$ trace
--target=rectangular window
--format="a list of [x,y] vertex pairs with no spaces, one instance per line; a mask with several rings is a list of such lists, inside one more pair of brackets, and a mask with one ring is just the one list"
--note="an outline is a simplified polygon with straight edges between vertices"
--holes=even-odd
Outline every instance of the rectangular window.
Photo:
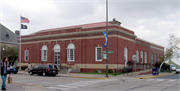
[[128,52],[127,48],[124,48],[124,59],[126,63],[128,60]]
[[139,62],[139,53],[140,52],[136,51],[137,61],[138,64]]
[[29,57],[29,51],[27,50],[25,50],[25,61],[26,61],[30,60],[28,59]]
[[96,56],[96,61],[102,61],[102,47],[96,47],[96,54],[95,52]]
[[124,48],[124,56],[125,68],[127,66],[128,58],[128,49],[126,48]]
[[68,61],[74,61],[74,49],[68,49],[67,54]]
[[145,51],[145,60],[144,58],[146,64],[147,62],[147,53]]
[[42,60],[43,61],[47,61],[47,50],[43,50],[41,51],[42,53],[42,58],[41,56]]
[[141,52],[141,63],[143,63],[143,52]]
[[155,54],[152,54],[151,57],[151,63],[152,65],[154,60],[152,59],[154,59],[153,55]]

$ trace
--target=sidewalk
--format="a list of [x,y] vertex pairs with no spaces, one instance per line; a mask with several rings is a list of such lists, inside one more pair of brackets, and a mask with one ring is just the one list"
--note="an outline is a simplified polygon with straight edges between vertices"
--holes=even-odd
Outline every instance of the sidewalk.
[[[143,79],[157,77],[162,76],[175,74],[173,73],[166,73],[160,72],[159,75],[146,74],[142,75],[136,75],[136,78],[135,77],[135,73],[132,73],[132,76],[131,73],[127,73],[129,74],[127,77],[127,74],[124,74],[124,76],[122,75],[113,76],[111,75],[107,75],[110,77],[106,78],[108,77],[105,77],[105,75],[95,74],[81,74],[77,73],[79,74],[75,73],[70,73],[69,75],[67,74],[59,74],[56,76],[68,77],[75,78],[79,78],[94,79],[134,79],[138,78],[136,79],[141,79],[142,78]],[[20,71],[19,70],[19,74],[30,74],[28,72]]]

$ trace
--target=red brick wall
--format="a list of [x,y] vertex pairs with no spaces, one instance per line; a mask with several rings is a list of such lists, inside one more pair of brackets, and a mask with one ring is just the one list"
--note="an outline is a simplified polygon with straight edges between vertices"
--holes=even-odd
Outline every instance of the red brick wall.
[[[98,47],[98,46],[103,48],[103,51],[106,51],[106,47],[105,49],[103,46],[105,40],[104,38],[88,39],[77,39],[79,40],[71,39],[73,40],[54,41],[56,39],[63,39],[79,37],[84,38],[92,36],[103,36],[103,32],[102,34],[86,35],[81,35],[70,37],[56,38],[46,39],[40,39],[34,40],[22,41],[22,43],[37,41],[39,41],[52,40],[52,41],[46,42],[32,43],[26,44],[22,44],[21,57],[22,63],[29,63],[27,62],[34,63],[40,63],[44,64],[49,63],[54,63],[54,49],[53,51],[54,46],[56,43],[60,45],[61,48],[60,53],[60,62],[68,64],[67,59],[67,49],[66,49],[69,43],[74,43],[75,47],[75,62],[71,61],[71,65],[73,65],[76,63],[81,64],[79,63],[86,64],[105,64],[106,62],[105,58],[101,61],[96,61],[95,58],[95,48]],[[145,60],[144,61],[145,56],[144,53],[147,52],[147,64],[150,64],[151,62],[151,55],[152,53],[157,54],[162,56],[164,53],[165,52],[155,49],[153,49],[148,46],[143,45],[143,44],[149,45],[151,45],[141,40],[136,40],[139,42],[144,43],[142,44],[139,44],[134,42],[135,38],[131,36],[126,35],[121,33],[113,32],[114,33],[109,33],[109,35],[118,35],[114,37],[109,37],[108,40],[108,49],[109,51],[113,51],[113,53],[108,54],[109,65],[110,64],[123,64],[124,66],[124,48],[126,48],[127,46],[128,52],[128,60],[132,60],[132,56],[135,54],[137,49],[139,52],[139,63],[140,61],[140,52],[143,51],[143,63]],[[98,27],[100,28],[85,29],[77,28],[64,30],[38,33],[38,36],[42,36],[52,34],[57,34],[75,32],[86,31],[90,31],[96,29],[105,29],[105,27]],[[41,59],[41,49],[44,44],[48,47],[47,56],[48,54],[47,61],[42,62]],[[29,61],[24,61],[24,52],[26,49],[29,50]],[[125,39],[119,38],[117,36],[123,36],[124,37],[133,40],[131,41]],[[117,26],[111,26],[108,28],[117,28]],[[126,29],[123,29],[129,31],[129,33],[134,34],[134,32],[132,32]],[[155,46],[159,48],[163,48],[155,45],[154,45]],[[27,36],[25,36],[21,38],[25,38]],[[85,70],[83,69],[82,69],[83,71]]]

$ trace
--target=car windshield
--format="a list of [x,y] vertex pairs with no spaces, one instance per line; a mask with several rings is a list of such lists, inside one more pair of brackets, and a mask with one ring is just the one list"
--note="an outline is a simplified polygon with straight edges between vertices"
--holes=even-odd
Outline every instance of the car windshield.
[[171,65],[171,67],[175,67],[175,65]]
[[12,66],[10,66],[10,68],[15,68]]
[[49,65],[49,68],[52,69],[55,67],[53,65]]
[[180,67],[179,67],[176,69],[180,69]]

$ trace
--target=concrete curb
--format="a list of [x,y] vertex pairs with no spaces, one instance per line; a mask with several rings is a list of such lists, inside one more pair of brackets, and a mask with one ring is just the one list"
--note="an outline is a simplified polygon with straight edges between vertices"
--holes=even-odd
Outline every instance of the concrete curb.
[[153,76],[141,77],[135,79],[142,79],[153,78],[162,76],[173,75],[175,73],[168,73],[170,74],[165,74],[161,75]]
[[72,78],[79,78],[92,79],[109,79],[107,78],[102,78],[90,77],[85,77],[73,76],[69,76]]

